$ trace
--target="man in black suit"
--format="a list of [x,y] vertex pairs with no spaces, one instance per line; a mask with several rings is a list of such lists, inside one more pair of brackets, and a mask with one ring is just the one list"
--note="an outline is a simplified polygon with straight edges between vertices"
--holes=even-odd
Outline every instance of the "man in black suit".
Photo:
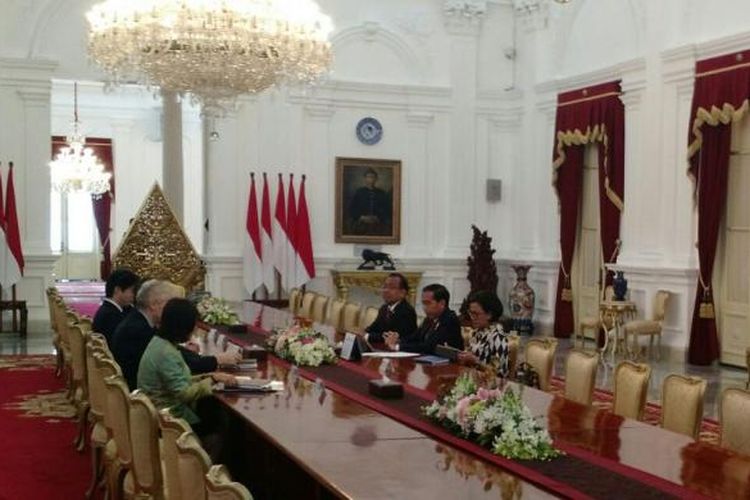
[[[154,280],[148,280],[141,286],[136,297],[136,310],[130,314],[119,324],[114,333],[110,347],[116,361],[119,365],[130,389],[134,390],[137,386],[137,374],[141,357],[152,338],[160,322],[162,311],[166,303],[177,295],[174,286],[166,281]],[[180,351],[186,363],[193,374],[207,373],[215,371],[219,365],[230,365],[239,363],[240,354],[235,353],[221,353],[214,356],[204,356],[180,346]]]
[[411,336],[401,338],[397,333],[389,333],[383,336],[387,346],[393,350],[426,354],[433,354],[437,346],[446,344],[456,349],[463,350],[464,346],[459,319],[453,311],[448,308],[450,296],[448,291],[442,284],[431,284],[422,289],[422,305],[426,317],[422,324]]
[[409,336],[417,329],[416,311],[406,299],[410,287],[405,277],[399,273],[392,273],[385,279],[382,289],[382,297],[385,303],[380,307],[377,318],[365,330],[365,337],[369,342],[384,343],[384,332],[397,332],[402,339]]
[[131,310],[135,297],[135,293],[139,279],[138,275],[127,269],[116,269],[111,273],[106,282],[105,289],[105,298],[93,319],[93,331],[101,334],[106,338],[108,345],[111,345],[112,337],[116,328]]

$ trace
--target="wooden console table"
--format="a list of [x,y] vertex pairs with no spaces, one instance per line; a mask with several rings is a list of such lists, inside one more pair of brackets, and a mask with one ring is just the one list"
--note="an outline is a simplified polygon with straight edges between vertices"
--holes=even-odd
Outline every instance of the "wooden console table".
[[[20,333],[21,337],[27,337],[27,330],[28,312],[25,300],[0,300],[0,332],[3,331],[2,321],[3,311],[12,311],[12,327],[11,331]],[[18,322],[18,313],[20,313],[20,326]]]
[[409,287],[408,299],[412,306],[416,304],[417,292],[423,272],[388,271],[386,270],[357,270],[345,271],[332,269],[331,273],[337,292],[338,299],[347,300],[350,288],[357,287],[367,289],[376,293],[379,293],[386,277],[393,272],[398,272],[406,277]]

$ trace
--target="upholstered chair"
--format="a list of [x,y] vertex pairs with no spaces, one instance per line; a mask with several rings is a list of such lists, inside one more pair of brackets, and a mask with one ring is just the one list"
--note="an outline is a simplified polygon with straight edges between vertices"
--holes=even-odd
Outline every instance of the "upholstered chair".
[[138,390],[130,394],[130,411],[129,420],[133,465],[133,477],[136,494],[140,496],[146,496],[154,500],[165,500],[164,492],[160,451],[160,433],[158,415],[156,408],[146,394]]
[[293,315],[297,315],[298,310],[300,305],[301,292],[299,288],[292,288],[289,293],[289,312]]
[[697,438],[699,433],[703,412],[704,396],[707,384],[704,379],[676,374],[670,374],[663,380],[662,391],[662,405],[661,426],[666,429]]
[[209,457],[202,447],[196,435],[192,432],[182,434],[177,440],[178,460],[181,486],[182,500],[206,500],[206,476],[211,466],[211,461]]
[[360,322],[359,326],[361,331],[363,331],[370,325],[375,321],[380,311],[377,308],[368,306],[364,308],[360,313]]
[[74,444],[78,451],[83,451],[85,444],[86,423],[87,419],[89,405],[88,400],[88,381],[86,359],[86,345],[88,334],[78,323],[74,324],[69,322],[68,327],[71,357],[71,376],[72,398],[73,403],[76,408],[78,421],[78,431]]
[[342,322],[342,331],[347,331],[354,332],[358,331],[359,327],[360,310],[361,308],[359,304],[355,303],[351,303],[347,302],[343,309]]
[[[597,310],[597,316],[586,316],[582,318],[579,323],[580,339],[580,345],[581,349],[585,349],[585,343],[587,339],[586,334],[587,331],[592,331],[593,335],[594,345],[596,346],[600,329],[604,328],[608,330],[612,328],[611,322],[608,320],[603,324]],[[612,286],[608,284],[605,288],[600,298],[604,300],[612,300],[614,296],[614,290]],[[574,348],[578,341],[579,334],[574,332],[572,344]]]
[[329,300],[327,296],[318,295],[314,298],[312,306],[311,316],[314,321],[320,323],[324,323],[325,319],[328,302]]
[[330,301],[329,309],[326,320],[328,324],[332,326],[337,332],[343,330],[343,310],[347,302],[339,299],[334,300]]
[[68,323],[66,307],[62,298],[58,295],[55,301],[55,314],[56,330],[59,337],[58,341],[60,352],[60,366],[58,372],[58,376],[62,375],[66,377],[70,377],[70,369],[71,357],[69,343]]
[[301,300],[301,305],[298,311],[296,315],[307,318],[312,318],[312,309],[313,303],[317,294],[313,292],[305,292]]
[[586,405],[590,405],[595,384],[599,359],[599,354],[580,350],[573,350],[567,355],[566,363],[565,398]]
[[56,358],[56,368],[55,375],[60,376],[63,369],[63,354],[57,320],[57,302],[59,298],[57,290],[53,287],[49,287],[46,291],[50,321],[50,325],[53,335],[53,344],[55,348]]
[[720,441],[721,446],[735,451],[745,455],[750,455],[750,426],[748,423],[748,416],[750,416],[750,391],[737,388],[728,388],[722,392],[719,411],[721,440]]
[[627,418],[637,420],[641,420],[643,416],[643,411],[646,403],[651,372],[650,366],[629,361],[622,361],[616,367],[614,373],[614,398],[612,410],[615,414]]
[[111,361],[105,361],[107,353],[99,343],[96,334],[92,334],[86,347],[87,359],[87,372],[90,408],[89,413],[89,419],[91,423],[90,445],[92,456],[92,481],[85,498],[91,498],[102,477],[104,464],[104,452],[110,438],[104,421],[107,402],[107,391],[104,381],[107,377],[119,374],[119,367]]
[[123,498],[130,498],[134,493],[134,487],[131,470],[133,465],[129,418],[129,397],[128,388],[122,376],[110,376],[104,380],[107,390],[107,414],[106,421],[112,433],[114,444],[112,452],[114,456],[108,457],[109,464],[108,479],[110,498],[114,500],[119,500]]
[[167,500],[182,500],[181,482],[179,468],[179,455],[177,447],[177,441],[179,437],[185,433],[192,432],[188,423],[182,419],[172,416],[168,409],[159,412],[159,424],[161,429],[162,443],[161,455],[162,457],[165,488],[166,496]]
[[544,391],[548,391],[553,370],[554,356],[557,343],[556,339],[548,337],[543,338],[532,339],[527,342],[525,349],[525,362],[529,364],[537,373],[539,377],[540,388]]
[[648,335],[649,337],[649,344],[648,355],[651,359],[653,349],[654,337],[657,337],[657,359],[661,359],[661,343],[663,322],[666,315],[666,308],[670,295],[669,291],[659,290],[654,298],[653,309],[653,317],[649,320],[636,320],[625,323],[624,327],[625,337],[632,338],[632,350],[638,358],[640,355],[640,348],[638,342],[638,337]]
[[206,475],[206,484],[207,500],[252,500],[251,494],[242,484],[232,481],[228,471],[224,465],[213,465]]
[[516,334],[512,334],[508,336],[509,348],[509,353],[508,370],[509,376],[513,377],[515,375],[518,363],[518,356],[520,345],[520,337]]

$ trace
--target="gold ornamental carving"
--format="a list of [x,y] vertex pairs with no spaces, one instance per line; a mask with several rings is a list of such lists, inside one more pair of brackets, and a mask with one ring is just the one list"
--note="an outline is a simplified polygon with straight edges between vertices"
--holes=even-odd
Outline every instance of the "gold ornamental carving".
[[158,184],[154,185],[132,221],[114,256],[114,266],[129,268],[145,279],[159,279],[168,280],[183,287],[188,291],[203,288],[206,270],[202,261],[175,216]]
[[[362,270],[343,271],[332,269],[331,273],[337,292],[337,297],[342,300],[347,300],[350,288],[363,288],[379,294],[386,277],[394,271]],[[415,306],[417,292],[422,276],[422,272],[404,272],[398,271],[405,277],[409,285],[408,301]]]

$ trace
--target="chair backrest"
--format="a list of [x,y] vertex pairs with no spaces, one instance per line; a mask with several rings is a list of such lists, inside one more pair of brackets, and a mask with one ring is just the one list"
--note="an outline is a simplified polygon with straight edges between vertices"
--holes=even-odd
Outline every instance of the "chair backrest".
[[70,351],[71,352],[72,378],[83,391],[85,397],[87,393],[86,354],[85,349],[88,333],[77,323],[68,322],[68,326]]
[[623,417],[637,420],[641,420],[646,402],[651,371],[651,367],[646,364],[641,364],[626,360],[619,363],[615,369],[614,374],[614,398],[612,412]]
[[590,405],[595,384],[599,358],[597,353],[579,350],[573,350],[567,355],[566,363],[565,398],[586,405]]
[[162,460],[164,464],[164,479],[168,500],[182,500],[181,482],[179,470],[179,453],[177,447],[177,440],[183,434],[191,431],[189,424],[182,419],[172,416],[168,409],[159,412],[159,424],[161,429],[162,443]]
[[58,296],[57,290],[53,287],[48,287],[46,290],[47,299],[49,316],[51,329],[57,333],[57,325],[55,307],[55,302]]
[[68,323],[66,308],[62,298],[57,296],[55,303],[55,322],[57,327],[56,330],[60,338],[62,345],[67,349],[69,345]]
[[117,446],[117,451],[118,457],[124,466],[130,467],[132,463],[132,451],[130,434],[129,415],[129,395],[128,388],[124,380],[121,376],[114,375],[106,378],[105,383],[107,390],[107,406],[106,411],[105,424],[111,429],[113,438]]
[[703,414],[704,395],[707,383],[703,378],[687,376],[676,374],[670,374],[664,378],[662,389],[662,405],[661,426],[666,429],[697,438],[699,431]]
[[138,390],[131,394],[129,399],[130,405],[129,425],[133,463],[133,475],[137,493],[147,493],[151,498],[160,499],[164,497],[162,472],[159,445],[159,436],[160,432],[157,411],[153,404],[146,394]]
[[245,486],[239,483],[232,481],[228,471],[224,465],[213,465],[206,475],[206,480],[207,500],[251,500],[252,496]]
[[208,472],[212,462],[202,447],[196,435],[192,432],[182,434],[177,440],[178,459],[182,498],[184,500],[206,500],[206,485],[205,477]]
[[322,295],[318,295],[314,298],[312,308],[312,312],[311,316],[314,321],[322,324],[325,320],[327,305],[329,300],[328,297]]
[[532,339],[527,342],[525,349],[525,360],[537,373],[539,377],[540,387],[543,391],[549,390],[550,381],[552,373],[554,360],[554,355],[557,343],[556,339],[547,337],[539,339]]
[[342,330],[347,331],[357,331],[359,327],[360,305],[355,303],[351,303],[347,302],[343,309]]
[[95,342],[90,339],[86,346],[86,354],[88,397],[90,406],[90,413],[94,418],[99,420],[103,418],[106,407],[106,387],[97,366],[96,355],[101,356],[102,348]]
[[340,299],[336,299],[332,301],[331,300],[329,310],[327,316],[327,323],[334,327],[335,330],[340,331],[343,329],[343,310],[346,304],[346,302]]
[[314,300],[317,294],[313,292],[305,292],[303,296],[301,301],[301,305],[298,311],[297,310],[297,315],[307,318],[312,318],[312,308]]
[[719,412],[721,438],[720,443],[722,447],[725,447],[746,455],[750,455],[750,425],[748,425],[748,417],[750,414],[750,391],[738,388],[728,388],[723,391],[721,398]]
[[299,288],[292,288],[289,293],[289,311],[294,315],[296,315],[298,310],[300,306],[300,300],[301,292]]
[[520,338],[517,334],[513,334],[508,336],[509,357],[508,366],[508,373],[511,377],[515,375],[518,363],[518,356],[520,344]]
[[670,296],[670,292],[662,290],[660,290],[655,295],[653,304],[654,308],[653,313],[653,319],[656,321],[663,321],[666,315],[666,309],[668,301]]
[[368,306],[360,311],[360,322],[359,326],[362,331],[374,322],[378,316],[379,310],[374,307]]

